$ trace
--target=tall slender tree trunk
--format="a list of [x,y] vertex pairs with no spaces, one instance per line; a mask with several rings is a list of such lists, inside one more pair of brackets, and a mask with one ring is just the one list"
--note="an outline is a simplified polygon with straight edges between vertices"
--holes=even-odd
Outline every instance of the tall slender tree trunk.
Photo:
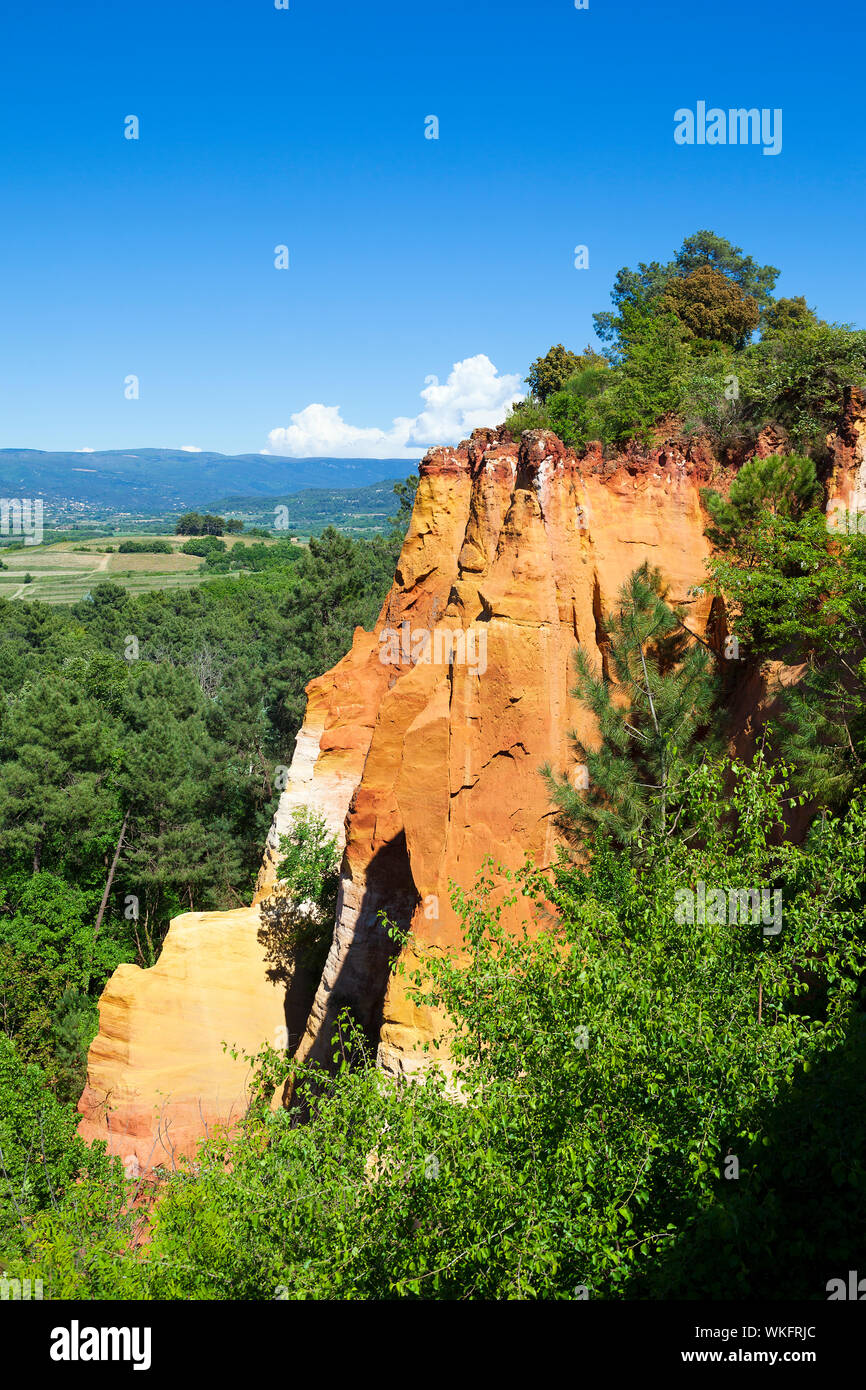
[[640,654],[646,692],[656,735],[659,740],[662,760],[661,811],[661,826],[663,836],[666,831],[667,768],[667,758],[654,704],[643,647],[643,643],[639,642],[638,647]]
[[99,909],[94,931],[94,943],[101,926],[108,901],[130,813],[131,805],[126,811],[102,898]]

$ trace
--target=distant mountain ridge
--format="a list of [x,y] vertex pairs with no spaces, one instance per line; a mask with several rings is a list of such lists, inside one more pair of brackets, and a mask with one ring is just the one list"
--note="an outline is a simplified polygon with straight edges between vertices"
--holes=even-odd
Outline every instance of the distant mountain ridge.
[[215,497],[243,494],[246,498],[290,494],[309,488],[356,488],[389,479],[404,478],[415,471],[415,464],[409,460],[361,458],[288,458],[275,455],[251,454],[232,456],[205,451],[194,453],[178,449],[140,448],[89,452],[52,452],[19,448],[0,448],[0,496],[43,498],[47,508],[64,517],[101,510],[138,514],[208,506]]

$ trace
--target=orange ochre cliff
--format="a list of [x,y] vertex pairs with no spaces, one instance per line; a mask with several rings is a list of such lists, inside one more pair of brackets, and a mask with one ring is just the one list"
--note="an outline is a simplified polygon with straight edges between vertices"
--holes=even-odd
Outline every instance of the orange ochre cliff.
[[[422,461],[415,507],[393,584],[372,634],[357,628],[351,649],[333,670],[309,683],[306,716],[268,840],[252,907],[221,913],[187,913],[173,920],[157,963],[150,970],[122,964],[111,976],[100,1002],[100,1029],[90,1049],[80,1131],[87,1139],[100,1138],[136,1173],[191,1156],[206,1133],[241,1118],[247,1102],[249,1062],[265,1043],[289,1047],[302,1059],[327,1061],[334,1017],[347,1003],[377,1049],[379,1065],[390,1074],[409,1073],[422,1064],[418,1048],[437,1026],[389,971],[394,946],[378,915],[411,929],[412,950],[460,943],[460,927],[449,901],[450,881],[469,889],[486,856],[517,869],[528,853],[542,866],[555,856],[556,823],[540,766],[575,773],[569,730],[593,738],[591,718],[572,696],[574,651],[581,645],[600,663],[605,620],[626,577],[645,559],[662,570],[671,602],[683,605],[695,633],[710,631],[711,599],[699,592],[709,551],[699,490],[720,472],[707,446],[674,440],[605,460],[599,445],[578,456],[549,431],[527,431],[516,444],[505,430],[480,429],[456,448],[433,448]],[[272,979],[259,936],[260,906],[273,891],[277,844],[299,806],[320,811],[344,848],[336,927],[322,977],[299,990]],[[831,497],[849,504],[866,496],[866,427],[861,398],[853,395],[832,445]],[[754,682],[742,723],[754,722],[770,696],[766,680]],[[758,453],[773,452],[777,442],[768,434],[758,441]]]

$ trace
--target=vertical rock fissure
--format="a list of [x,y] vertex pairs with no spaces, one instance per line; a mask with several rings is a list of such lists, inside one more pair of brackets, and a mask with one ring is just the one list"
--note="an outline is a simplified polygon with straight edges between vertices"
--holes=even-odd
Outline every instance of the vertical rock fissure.
[[[306,1032],[315,1034],[308,1047],[300,1050],[307,1060],[329,1066],[332,1058],[332,1040],[338,1016],[343,1009],[348,1009],[354,1022],[363,1032],[370,1055],[375,1056],[382,1023],[384,1001],[393,960],[399,948],[378,916],[381,912],[403,932],[408,931],[419,897],[412,877],[405,833],[401,831],[395,838],[375,852],[368,866],[355,921],[341,948],[339,926],[319,991],[319,1019],[311,1018]],[[337,916],[347,897],[345,881]]]

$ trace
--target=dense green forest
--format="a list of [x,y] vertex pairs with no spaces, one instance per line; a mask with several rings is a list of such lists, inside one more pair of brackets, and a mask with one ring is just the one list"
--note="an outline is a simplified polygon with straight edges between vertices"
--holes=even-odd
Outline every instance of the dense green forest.
[[[2,604],[0,739],[0,1258],[9,1273],[42,1277],[51,1297],[173,1299],[826,1298],[826,1280],[857,1265],[866,1217],[866,1019],[864,1013],[866,870],[866,535],[827,531],[824,435],[838,423],[845,389],[864,384],[866,333],[821,322],[801,299],[772,299],[776,275],[711,233],[696,233],[671,263],[621,271],[598,332],[610,355],[554,348],[530,368],[530,396],[508,420],[513,429],[548,425],[577,445],[599,437],[611,448],[673,416],[735,459],[770,422],[791,446],[741,466],[731,489],[704,494],[713,550],[705,586],[727,604],[727,641],[697,642],[650,566],[632,574],[609,621],[607,670],[577,658],[574,693],[596,713],[602,743],[574,750],[589,772],[583,787],[546,775],[564,838],[554,873],[488,860],[451,898],[463,922],[469,961],[431,950],[405,986],[452,1018],[450,1078],[434,1065],[412,1084],[383,1084],[350,1013],[342,1016],[329,1069],[301,1066],[265,1048],[249,1112],[235,1138],[213,1135],[195,1164],[164,1175],[155,1206],[135,1206],[120,1164],[76,1138],[74,1109],[99,989],[118,960],[153,961],[171,913],[247,899],[275,799],[273,769],[289,761],[306,682],[344,654],[356,623],[370,627],[393,572],[397,540],[353,541],[330,530],[307,551],[279,546],[258,574],[134,600],[108,583],[72,609]],[[732,696],[770,659],[804,666],[747,758],[730,754]],[[326,931],[333,908],[333,847],[316,824],[301,820],[283,842],[283,881],[299,901],[315,899]],[[524,909],[526,932],[506,934],[494,889],[503,883]],[[292,1106],[271,1110],[273,1087],[293,1075]],[[206,562],[217,570],[231,553],[214,547]]]
[[96,1027],[96,1000],[109,974],[120,961],[152,964],[171,916],[181,911],[226,908],[248,901],[279,790],[276,769],[289,763],[304,707],[304,685],[344,655],[356,625],[371,627],[394,573],[395,540],[355,543],[330,530],[306,547],[258,547],[261,570],[230,583],[216,579],[190,592],[161,591],[134,598],[111,582],[94,585],[90,600],[68,607],[0,601],[0,685],[4,695],[0,728],[0,1001],[1,1029],[23,1063],[38,1063],[62,1100],[76,1100],[83,1084],[86,1051]]

